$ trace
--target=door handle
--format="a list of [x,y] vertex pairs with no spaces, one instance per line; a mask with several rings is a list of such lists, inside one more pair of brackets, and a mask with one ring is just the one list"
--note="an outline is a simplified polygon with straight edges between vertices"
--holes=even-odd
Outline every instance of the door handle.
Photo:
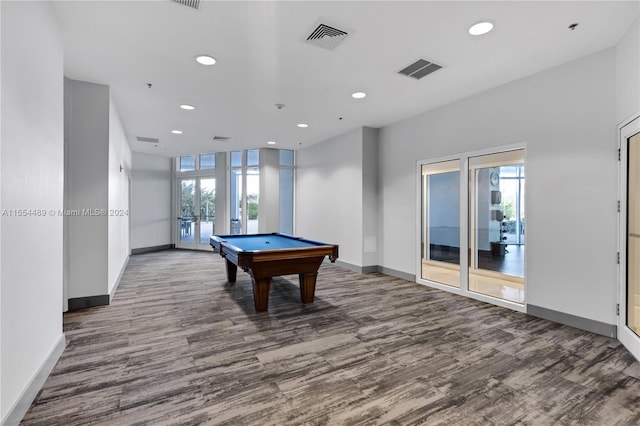
[[630,232],[629,237],[640,238],[640,234],[632,233],[631,234]]

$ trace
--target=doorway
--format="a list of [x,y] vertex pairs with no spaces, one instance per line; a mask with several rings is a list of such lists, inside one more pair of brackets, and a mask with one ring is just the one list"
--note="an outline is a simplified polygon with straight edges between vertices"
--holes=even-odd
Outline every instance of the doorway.
[[176,247],[185,249],[210,250],[209,239],[215,232],[215,217],[216,179],[212,177],[195,177],[193,178],[182,178],[178,179],[179,210],[178,215]]
[[640,361],[640,116],[635,119],[620,129],[620,177],[621,197],[620,216],[620,280],[618,337],[623,344]]

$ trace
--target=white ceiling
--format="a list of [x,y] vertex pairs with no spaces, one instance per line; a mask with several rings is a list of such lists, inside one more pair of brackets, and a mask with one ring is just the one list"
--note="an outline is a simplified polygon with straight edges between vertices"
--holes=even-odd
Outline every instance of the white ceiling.
[[[276,148],[302,149],[360,126],[380,127],[617,44],[638,14],[640,2],[478,1],[335,1],[230,1],[201,1],[198,11],[167,0],[155,1],[54,1],[64,37],[66,77],[109,86],[133,151],[169,156],[193,153],[265,147],[268,140],[277,141]],[[308,44],[305,39],[320,19],[350,33],[347,39],[332,51]],[[440,70],[418,81],[396,73],[420,57],[444,66]],[[496,25],[490,34],[474,37],[467,33],[470,24],[489,19]],[[197,54],[212,54],[219,62],[208,68],[194,62]],[[136,142],[136,136],[159,138],[159,144]],[[369,96],[358,101],[350,97],[353,91],[366,91]],[[179,109],[182,102],[197,106],[193,112]],[[232,137],[228,142],[213,142],[214,135]],[[572,22],[580,24],[573,32],[567,28]],[[300,122],[310,124],[306,130],[295,126]],[[184,132],[181,136],[170,133],[174,128]],[[287,105],[281,110],[274,106],[280,103]]]

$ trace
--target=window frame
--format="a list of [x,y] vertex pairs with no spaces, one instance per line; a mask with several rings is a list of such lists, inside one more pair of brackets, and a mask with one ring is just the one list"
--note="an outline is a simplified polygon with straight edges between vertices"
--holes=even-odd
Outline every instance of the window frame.
[[[190,154],[175,157],[175,168],[174,173],[176,178],[201,177],[205,177],[210,176],[215,177],[216,169],[217,171],[216,162],[218,152],[204,152],[206,153]],[[195,166],[194,170],[180,171],[181,158],[190,156],[195,157]],[[200,169],[200,155],[213,155],[214,159],[214,168]]]

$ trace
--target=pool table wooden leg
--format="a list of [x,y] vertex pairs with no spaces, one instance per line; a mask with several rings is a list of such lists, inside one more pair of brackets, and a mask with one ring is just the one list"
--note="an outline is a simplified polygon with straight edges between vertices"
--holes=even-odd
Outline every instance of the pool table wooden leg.
[[255,308],[257,312],[264,312],[268,310],[269,294],[270,290],[271,278],[256,279],[252,277],[254,301]]
[[228,282],[233,283],[237,282],[236,281],[237,273],[237,265],[228,260],[226,260],[226,267]]
[[301,300],[303,304],[308,304],[313,303],[314,299],[316,283],[318,272],[314,273],[309,273],[299,274],[300,290],[301,296]]

